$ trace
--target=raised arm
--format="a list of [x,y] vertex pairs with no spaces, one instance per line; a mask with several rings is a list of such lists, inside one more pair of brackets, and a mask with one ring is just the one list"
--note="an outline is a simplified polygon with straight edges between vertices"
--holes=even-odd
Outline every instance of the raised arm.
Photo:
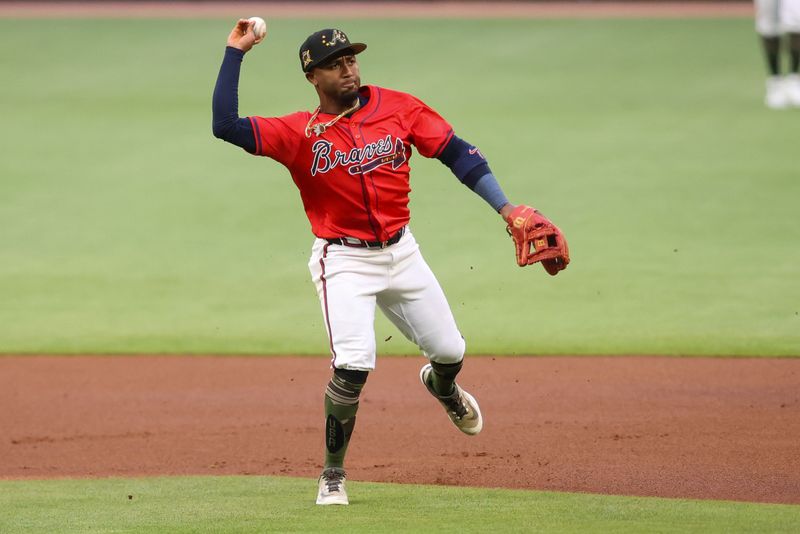
[[255,153],[257,146],[251,121],[247,118],[240,118],[238,114],[238,85],[241,66],[244,54],[263,39],[257,39],[253,31],[254,22],[244,19],[239,20],[227,38],[227,45],[214,90],[212,102],[212,110],[213,114],[212,129],[214,136],[240,147],[251,153]]

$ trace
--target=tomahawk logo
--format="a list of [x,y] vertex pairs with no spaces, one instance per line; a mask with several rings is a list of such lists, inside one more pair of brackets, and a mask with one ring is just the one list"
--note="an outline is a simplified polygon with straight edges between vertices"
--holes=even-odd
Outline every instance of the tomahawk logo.
[[362,148],[353,148],[346,153],[336,149],[332,154],[333,144],[323,139],[316,141],[312,147],[314,157],[311,168],[311,175],[323,174],[338,166],[346,167],[351,175],[366,173],[386,164],[391,164],[394,170],[400,168],[406,160],[405,147],[400,139],[393,140],[391,134],[375,142],[367,144]]

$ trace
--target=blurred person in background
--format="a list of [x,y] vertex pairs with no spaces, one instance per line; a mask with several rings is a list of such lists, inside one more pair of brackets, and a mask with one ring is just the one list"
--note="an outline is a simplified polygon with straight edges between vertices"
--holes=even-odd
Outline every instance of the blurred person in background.
[[[800,0],[755,0],[755,16],[756,30],[762,42],[769,75],[766,81],[765,105],[772,109],[784,109],[790,107],[800,107]],[[782,75],[781,55],[783,36],[789,50],[789,70],[787,75]]]

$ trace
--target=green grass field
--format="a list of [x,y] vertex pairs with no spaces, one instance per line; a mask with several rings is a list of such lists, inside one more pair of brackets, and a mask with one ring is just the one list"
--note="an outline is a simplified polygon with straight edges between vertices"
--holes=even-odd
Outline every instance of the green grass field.
[[[446,291],[472,353],[800,355],[800,286],[797,282],[800,231],[797,141],[800,136],[800,111],[770,112],[762,106],[763,66],[750,20],[659,20],[379,21],[333,21],[371,46],[360,58],[363,81],[417,93],[453,123],[458,134],[481,147],[512,201],[535,204],[559,224],[569,239],[574,264],[555,279],[539,268],[518,269],[501,219],[438,162],[413,157],[412,227]],[[326,353],[326,340],[318,302],[306,268],[312,237],[295,188],[284,168],[211,137],[210,96],[232,20],[64,20],[48,27],[47,38],[31,44],[29,23],[0,19],[0,55],[5,73],[0,95],[0,295],[0,353]],[[274,21],[268,40],[245,59],[240,94],[241,114],[275,115],[315,107],[315,95],[299,71],[296,50],[305,35],[331,21]],[[377,323],[380,353],[416,352],[384,319]]]
[[351,504],[348,508],[314,506],[315,484],[307,479],[250,477],[168,478],[36,481],[32,482],[0,482],[0,531],[7,532],[286,532],[566,532],[677,532],[795,532],[800,519],[800,506],[649,498],[630,498],[595,495],[489,489],[359,483],[350,483]]

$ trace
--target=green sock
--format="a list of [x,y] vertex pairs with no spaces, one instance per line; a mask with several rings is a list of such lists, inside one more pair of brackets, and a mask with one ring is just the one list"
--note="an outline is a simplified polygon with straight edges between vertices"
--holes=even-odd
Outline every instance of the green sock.
[[444,364],[431,362],[433,372],[431,374],[431,386],[439,396],[449,396],[453,394],[455,390],[455,378],[462,368],[463,360],[453,364]]
[[326,442],[325,467],[337,467],[342,468],[344,464],[344,460],[347,449],[355,424],[358,404],[346,406],[334,404],[326,395],[325,400],[326,426]]
[[336,370],[326,390],[324,403],[326,420],[325,431],[326,450],[325,455],[325,468],[334,467],[343,468],[346,451],[355,425],[360,393],[366,381],[367,373],[358,371],[348,371]]

